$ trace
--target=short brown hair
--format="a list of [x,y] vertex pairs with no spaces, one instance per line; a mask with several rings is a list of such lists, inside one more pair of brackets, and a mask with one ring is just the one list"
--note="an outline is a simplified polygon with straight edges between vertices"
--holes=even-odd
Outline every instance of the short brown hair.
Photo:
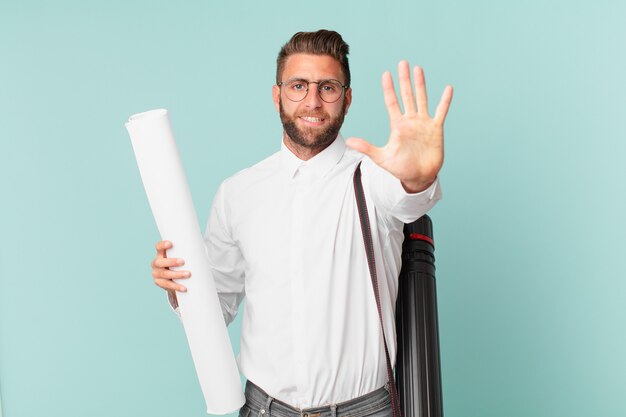
[[334,31],[326,30],[319,30],[315,32],[299,32],[293,35],[291,39],[281,48],[277,58],[276,83],[281,82],[282,73],[287,59],[291,54],[303,53],[317,55],[328,55],[334,58],[340,63],[345,79],[344,84],[349,86],[351,80],[348,60],[349,46],[342,38],[340,34]]

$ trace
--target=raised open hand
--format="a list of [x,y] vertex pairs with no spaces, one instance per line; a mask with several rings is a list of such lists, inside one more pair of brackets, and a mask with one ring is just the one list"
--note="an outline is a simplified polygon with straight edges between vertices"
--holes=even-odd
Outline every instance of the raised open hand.
[[445,88],[434,116],[429,115],[426,89],[423,70],[419,67],[414,67],[413,74],[415,85],[415,95],[412,88],[408,61],[400,61],[398,70],[400,90],[404,111],[401,111],[395,91],[391,74],[387,72],[383,73],[382,84],[384,98],[390,120],[390,136],[387,144],[382,147],[377,147],[360,138],[348,138],[346,144],[352,148],[367,155],[377,164],[398,178],[407,192],[413,193],[422,191],[429,187],[435,179],[443,163],[444,152],[443,141],[443,126],[453,94],[451,85]]

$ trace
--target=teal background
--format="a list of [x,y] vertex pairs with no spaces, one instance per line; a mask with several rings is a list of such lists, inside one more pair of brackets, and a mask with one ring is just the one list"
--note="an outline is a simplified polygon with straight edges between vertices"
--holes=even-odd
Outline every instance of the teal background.
[[[444,406],[446,417],[626,416],[626,287],[624,265],[626,152],[624,118],[626,108],[625,3],[620,1],[471,1],[313,2],[204,1],[14,2],[0,2],[0,139],[2,144],[0,226],[0,390],[4,417],[201,416],[206,412],[181,326],[166,304],[164,292],[152,284],[149,265],[158,236],[123,123],[131,114],[162,106],[169,109],[201,222],[204,226],[212,198],[220,180],[278,150],[281,130],[270,96],[278,49],[295,31],[331,28],[340,31],[351,47],[354,101],[342,133],[384,144],[389,130],[380,87],[380,74],[404,58],[425,67],[432,111],[446,83],[456,88],[446,127],[446,160],[441,176],[445,197],[431,213],[435,226]],[[239,322],[229,328],[238,350]]]

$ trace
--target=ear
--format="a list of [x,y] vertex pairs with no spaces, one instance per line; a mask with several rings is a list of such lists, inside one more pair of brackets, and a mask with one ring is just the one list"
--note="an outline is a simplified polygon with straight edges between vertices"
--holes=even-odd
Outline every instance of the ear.
[[350,107],[352,100],[352,90],[353,89],[349,88],[345,91],[345,111],[344,116],[347,115],[349,107]]
[[272,90],[272,98],[277,112],[280,112],[280,108],[279,104],[280,98],[280,87],[276,85],[273,85]]

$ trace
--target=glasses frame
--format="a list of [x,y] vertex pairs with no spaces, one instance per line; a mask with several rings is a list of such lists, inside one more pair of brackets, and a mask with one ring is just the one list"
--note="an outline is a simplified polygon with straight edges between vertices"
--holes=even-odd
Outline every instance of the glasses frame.
[[[294,100],[289,97],[285,92],[286,98],[293,102],[300,102],[304,100],[308,96],[309,88],[309,84],[318,84],[317,89],[320,99],[326,103],[334,103],[340,100],[342,96],[344,96],[345,92],[349,87],[349,85],[344,85],[341,81],[334,79],[327,79],[316,81],[309,81],[305,79],[298,78],[294,78],[283,81],[278,82],[277,86],[281,87],[285,84],[295,81],[300,81],[306,84],[306,92],[302,99],[298,100]],[[332,101],[328,101],[323,98],[320,89],[320,87],[324,82],[334,81],[338,83],[342,88],[342,92],[336,100]]]

